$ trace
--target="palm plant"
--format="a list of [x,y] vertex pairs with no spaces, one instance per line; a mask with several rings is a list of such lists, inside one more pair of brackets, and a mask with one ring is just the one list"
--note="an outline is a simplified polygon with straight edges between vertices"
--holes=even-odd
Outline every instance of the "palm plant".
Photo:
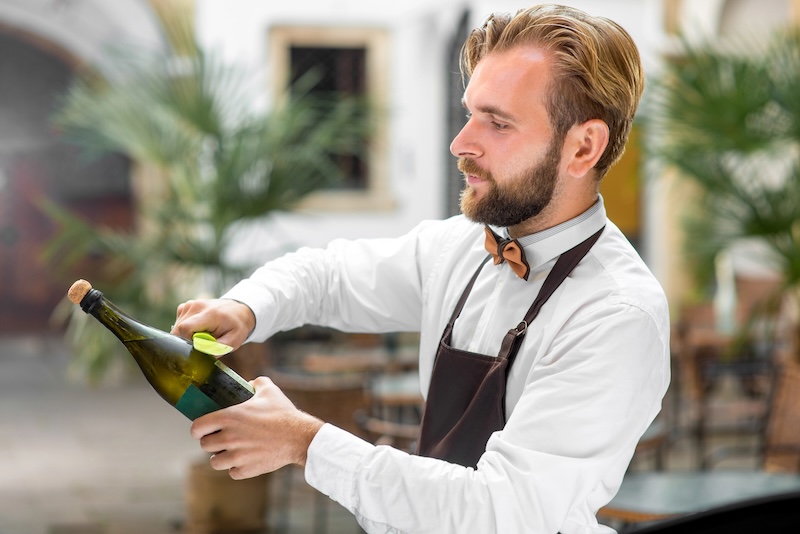
[[[338,179],[337,155],[358,153],[368,133],[366,106],[352,99],[312,97],[306,90],[314,79],[302,80],[283,104],[267,112],[255,112],[246,73],[224,64],[197,44],[189,17],[184,14],[161,13],[164,30],[170,41],[165,50],[154,54],[120,49],[109,64],[115,67],[101,78],[91,73],[80,76],[63,97],[53,122],[65,138],[86,149],[89,154],[121,152],[156,176],[158,193],[139,200],[137,229],[129,232],[93,227],[55,204],[45,207],[62,229],[46,253],[66,267],[89,256],[103,258],[101,271],[93,275],[110,298],[147,322],[165,328],[174,318],[176,304],[203,291],[218,295],[253,267],[231,264],[225,256],[230,238],[241,223],[292,207],[307,194]],[[65,307],[68,337],[74,350],[73,369],[92,379],[101,378],[115,356],[116,342],[74,307]]]
[[760,243],[769,252],[765,260],[782,276],[782,294],[796,295],[800,284],[800,97],[800,33],[794,29],[774,33],[765,44],[749,38],[723,49],[710,43],[692,44],[684,40],[681,54],[667,64],[644,109],[652,132],[648,149],[654,157],[679,170],[679,175],[696,185],[699,192],[685,221],[687,257],[694,260],[692,266],[697,280],[704,286],[712,279],[714,259],[720,252],[746,240]]

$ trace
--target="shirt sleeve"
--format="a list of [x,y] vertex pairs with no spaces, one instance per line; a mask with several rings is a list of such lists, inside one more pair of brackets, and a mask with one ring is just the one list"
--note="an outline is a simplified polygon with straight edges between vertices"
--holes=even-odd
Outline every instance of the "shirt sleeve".
[[568,335],[554,337],[547,359],[530,371],[523,395],[503,430],[493,434],[476,469],[411,455],[384,446],[375,447],[327,424],[310,446],[305,474],[309,483],[353,512],[367,532],[459,533],[466,532],[596,533],[612,531],[597,524],[594,513],[614,495],[625,472],[638,439],[656,415],[668,381],[668,352],[663,334],[648,314],[633,305],[608,302],[570,322]]
[[268,263],[254,272],[251,277],[239,283],[223,296],[243,303],[253,309],[257,325],[247,341],[263,341],[275,333],[309,324],[332,327],[344,331],[375,332],[402,331],[419,331],[420,323],[424,261],[431,256],[430,252],[441,239],[438,234],[445,229],[440,221],[425,221],[403,237],[389,239],[333,240],[326,249],[303,248]]

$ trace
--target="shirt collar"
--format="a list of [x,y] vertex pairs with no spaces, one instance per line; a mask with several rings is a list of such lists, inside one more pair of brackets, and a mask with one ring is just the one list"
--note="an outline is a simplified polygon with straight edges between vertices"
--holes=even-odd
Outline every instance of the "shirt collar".
[[[542,266],[583,241],[595,233],[606,224],[606,213],[602,196],[598,195],[597,201],[586,211],[574,218],[542,231],[517,238],[517,240],[524,249],[526,258],[532,270]],[[508,232],[506,228],[502,228],[498,233],[508,238]]]

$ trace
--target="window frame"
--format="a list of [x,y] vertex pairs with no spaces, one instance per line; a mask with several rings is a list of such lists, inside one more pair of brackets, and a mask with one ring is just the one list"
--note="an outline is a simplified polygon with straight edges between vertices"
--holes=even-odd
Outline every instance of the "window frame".
[[[363,48],[365,52],[365,90],[368,100],[381,117],[385,116],[388,98],[388,70],[389,60],[387,31],[379,28],[276,25],[269,29],[269,59],[272,93],[276,100],[285,97],[290,77],[291,47],[302,47]],[[298,204],[298,209],[322,212],[365,211],[388,211],[395,208],[396,203],[389,187],[388,170],[389,165],[387,146],[388,128],[385,120],[378,120],[370,139],[370,145],[367,154],[367,186],[362,189],[325,189],[310,194]]]

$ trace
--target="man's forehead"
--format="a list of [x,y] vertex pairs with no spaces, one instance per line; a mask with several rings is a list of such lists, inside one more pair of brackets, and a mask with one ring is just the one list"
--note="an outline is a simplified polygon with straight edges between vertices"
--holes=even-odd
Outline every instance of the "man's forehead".
[[509,99],[517,95],[525,95],[528,99],[538,93],[543,97],[550,79],[551,54],[540,47],[522,45],[506,50],[487,54],[477,65],[467,86],[461,102],[466,108],[475,111],[479,106],[492,107],[497,111],[512,115]]
[[503,66],[510,63],[512,67],[523,68],[530,66],[537,68],[549,68],[550,63],[554,56],[554,52],[540,45],[532,43],[522,43],[498,50],[493,50],[484,55],[477,63],[473,72],[473,76],[478,69],[486,68],[486,65]]

